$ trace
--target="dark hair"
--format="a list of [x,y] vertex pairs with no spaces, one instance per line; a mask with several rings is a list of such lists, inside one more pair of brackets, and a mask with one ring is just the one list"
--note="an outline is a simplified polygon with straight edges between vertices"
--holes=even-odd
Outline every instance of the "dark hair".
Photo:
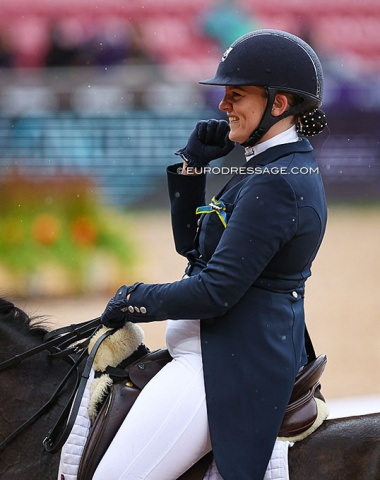
[[321,109],[316,108],[312,110],[299,115],[297,115],[296,125],[298,133],[303,136],[313,136],[319,133],[321,133],[327,124],[326,115]]
[[[298,133],[303,136],[313,136],[319,133],[321,133],[327,124],[326,115],[316,104],[314,108],[309,109],[305,112],[295,115],[295,124],[297,128]],[[278,92],[283,94],[287,97],[290,108],[294,107],[303,103],[303,98],[295,94],[287,92]]]

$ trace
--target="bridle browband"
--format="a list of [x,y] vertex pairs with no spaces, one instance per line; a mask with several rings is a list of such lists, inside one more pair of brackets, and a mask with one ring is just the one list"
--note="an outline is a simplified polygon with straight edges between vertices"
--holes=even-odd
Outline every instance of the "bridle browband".
[[[49,358],[56,359],[61,359],[69,363],[71,367],[48,401],[31,417],[21,425],[0,443],[0,453],[8,446],[10,442],[36,421],[52,406],[59,396],[63,388],[73,373],[77,373],[74,388],[57,422],[47,435],[43,442],[45,449],[51,453],[55,453],[61,448],[68,436],[74,423],[76,415],[91,369],[96,352],[102,341],[116,330],[112,329],[105,332],[95,344],[89,356],[86,349],[91,338],[101,326],[100,317],[92,320],[59,328],[47,333],[44,337],[42,344],[37,346],[0,363],[0,372],[17,365],[21,362],[45,350],[49,351]],[[87,355],[88,359],[81,375],[78,367]],[[65,422],[67,426],[58,438],[59,432]],[[75,360],[72,354],[79,355]],[[70,418],[67,419],[71,410]]]

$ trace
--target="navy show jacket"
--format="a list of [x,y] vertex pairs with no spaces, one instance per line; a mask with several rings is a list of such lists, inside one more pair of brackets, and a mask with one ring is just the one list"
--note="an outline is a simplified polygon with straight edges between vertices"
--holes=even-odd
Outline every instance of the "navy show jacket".
[[190,278],[167,284],[136,284],[131,294],[129,320],[137,323],[173,319],[201,319],[201,341],[209,424],[213,451],[219,471],[225,480],[262,480],[266,469],[299,368],[307,362],[304,339],[304,283],[311,273],[311,266],[323,238],[327,217],[327,209],[323,185],[309,140],[303,139],[297,142],[272,147],[245,163],[241,173],[234,176],[217,196],[227,206],[229,218],[226,229],[216,213],[195,216],[196,207],[205,205],[206,175],[189,176],[177,174],[175,166],[168,168],[168,181],[171,204],[173,232],[177,251],[191,260],[193,267],[188,270]]

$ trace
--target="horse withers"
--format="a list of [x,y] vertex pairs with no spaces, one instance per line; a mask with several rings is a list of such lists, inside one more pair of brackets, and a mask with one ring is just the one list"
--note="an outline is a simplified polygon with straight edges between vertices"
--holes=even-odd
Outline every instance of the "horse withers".
[[[295,444],[289,451],[290,480],[380,480],[380,413],[325,421],[319,429],[304,440]],[[48,351],[42,351],[36,355],[0,372],[0,444],[38,411],[48,400],[70,368],[66,362],[58,360],[52,361]],[[46,453],[42,443],[48,431],[55,423],[70,395],[73,385],[69,382],[63,389],[60,396],[42,417],[34,422],[13,439],[6,447],[0,450],[0,480],[54,480],[57,476],[59,461],[59,454]],[[9,359],[43,343],[47,329],[38,319],[33,320],[23,311],[4,299],[0,299],[0,363]]]

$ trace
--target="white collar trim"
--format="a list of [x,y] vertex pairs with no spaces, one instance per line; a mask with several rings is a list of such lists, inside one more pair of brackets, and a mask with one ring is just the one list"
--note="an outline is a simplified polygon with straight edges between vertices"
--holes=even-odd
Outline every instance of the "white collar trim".
[[246,147],[245,152],[246,160],[248,161],[253,157],[276,145],[291,143],[296,142],[299,140],[295,124],[285,131],[263,142],[258,144],[251,147]]

